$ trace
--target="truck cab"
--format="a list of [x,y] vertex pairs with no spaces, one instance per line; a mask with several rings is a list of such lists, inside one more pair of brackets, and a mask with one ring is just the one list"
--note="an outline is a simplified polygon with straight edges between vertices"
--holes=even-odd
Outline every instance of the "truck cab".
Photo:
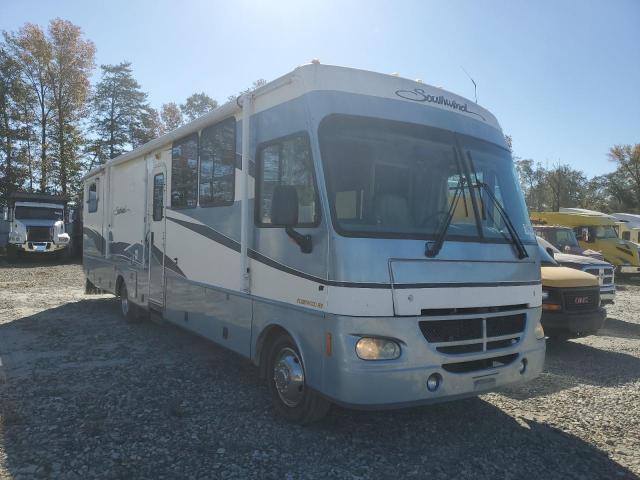
[[594,334],[602,327],[606,319],[606,311],[601,305],[600,287],[598,278],[590,273],[562,266],[540,245],[542,289],[542,313],[541,322],[545,332],[551,339],[565,339]]
[[8,238],[7,250],[9,258],[15,258],[18,254],[27,253],[46,255],[56,253],[61,253],[69,248],[70,238],[65,228],[65,215],[66,199],[62,197],[43,194],[23,193],[14,193],[10,199],[9,218],[10,228]]

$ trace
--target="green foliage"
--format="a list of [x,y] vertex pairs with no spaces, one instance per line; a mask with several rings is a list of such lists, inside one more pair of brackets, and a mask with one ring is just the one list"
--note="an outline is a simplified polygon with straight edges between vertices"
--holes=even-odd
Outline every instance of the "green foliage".
[[91,101],[93,112],[91,123],[91,129],[96,138],[97,158],[99,163],[116,157],[123,153],[139,142],[139,137],[147,135],[142,122],[143,113],[147,112],[147,94],[142,91],[138,82],[134,79],[130,62],[122,62],[116,65],[101,65],[102,74],[100,80],[97,84]]
[[516,168],[528,208],[533,211],[541,211],[546,210],[557,211],[562,207],[577,207],[606,212],[636,212],[640,210],[640,144],[616,146],[610,150],[609,159],[617,165],[617,169],[611,173],[587,179],[583,172],[574,169],[568,165],[559,163],[549,170],[540,163],[529,160],[515,159]]
[[185,103],[180,105],[181,112],[186,121],[192,121],[201,116],[217,108],[218,104],[217,101],[210,97],[206,93],[203,92],[199,93],[194,93],[186,99]]
[[180,109],[175,102],[170,102],[162,105],[160,116],[162,121],[163,127],[165,132],[171,131],[181,126],[184,122],[184,120]]

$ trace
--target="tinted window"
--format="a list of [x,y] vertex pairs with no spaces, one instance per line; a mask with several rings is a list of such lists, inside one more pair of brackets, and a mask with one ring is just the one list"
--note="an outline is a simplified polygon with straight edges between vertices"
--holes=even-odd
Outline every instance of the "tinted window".
[[164,185],[165,181],[163,172],[154,176],[153,193],[153,220],[156,221],[162,220],[163,216],[164,198]]
[[204,206],[231,205],[234,200],[235,170],[235,129],[236,123],[234,118],[230,118],[220,123],[207,128],[202,131],[200,139],[200,204]]
[[261,148],[258,155],[259,169],[258,192],[259,200],[255,218],[260,225],[271,224],[271,205],[274,188],[279,185],[290,185],[296,187],[298,199],[298,226],[312,226],[317,224],[319,220],[318,198],[314,180],[313,165],[307,135],[296,135],[269,144]]
[[171,197],[171,206],[175,208],[192,208],[196,207],[197,201],[197,184],[198,162],[198,137],[196,133],[173,144],[172,153]]
[[57,209],[42,207],[15,206],[15,219],[27,219],[50,220],[54,220],[58,221],[63,219],[63,211],[62,207]]
[[89,186],[88,193],[88,197],[87,201],[88,205],[88,212],[93,213],[97,211],[98,198],[97,197],[97,183],[93,183]]
[[630,232],[628,231],[624,231],[626,232],[622,232],[622,239],[626,240],[630,240]]

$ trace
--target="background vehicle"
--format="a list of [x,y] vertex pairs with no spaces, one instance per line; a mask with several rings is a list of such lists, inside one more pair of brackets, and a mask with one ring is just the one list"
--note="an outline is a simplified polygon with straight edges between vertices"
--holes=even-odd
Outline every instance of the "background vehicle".
[[616,289],[614,278],[614,266],[608,263],[591,257],[563,253],[541,237],[537,237],[538,244],[557,262],[563,266],[580,270],[598,277],[600,288],[600,299],[602,305],[614,303]]
[[541,225],[533,224],[534,230],[538,236],[543,238],[558,250],[568,254],[587,256],[604,261],[603,255],[599,252],[591,249],[585,249],[580,246],[574,231],[570,227],[566,227],[558,225]]
[[640,247],[640,215],[624,213],[614,213],[610,215],[617,220],[619,236],[621,239],[633,242]]
[[18,253],[35,253],[45,255],[67,253],[70,245],[70,237],[65,231],[65,207],[68,200],[64,197],[32,193],[14,193],[10,199],[9,210],[9,219],[10,229],[8,237],[7,251],[9,258],[15,258]]
[[619,239],[615,219],[607,215],[601,214],[576,213],[570,212],[530,212],[530,217],[533,222],[571,227],[574,231],[581,247],[585,249],[592,249],[601,252],[607,262],[613,264],[619,274],[640,274],[640,257],[637,247],[631,242]]
[[[267,379],[276,410],[292,422],[307,423],[323,416],[330,402],[361,408],[399,407],[468,396],[538,376],[544,363],[545,341],[539,322],[541,286],[537,247],[503,133],[492,114],[462,97],[411,80],[353,69],[312,64],[298,69],[184,126],[90,172],[84,179],[84,265],[88,289],[99,288],[120,296],[123,315],[132,320],[141,310],[154,309],[167,319],[252,359]],[[459,204],[466,203],[467,210],[454,215]]]
[[602,327],[606,319],[606,310],[600,306],[600,289],[598,278],[588,273],[571,268],[561,266],[543,248],[539,246],[541,259],[542,295],[542,316],[541,321],[545,332],[550,338],[563,339],[594,334]]

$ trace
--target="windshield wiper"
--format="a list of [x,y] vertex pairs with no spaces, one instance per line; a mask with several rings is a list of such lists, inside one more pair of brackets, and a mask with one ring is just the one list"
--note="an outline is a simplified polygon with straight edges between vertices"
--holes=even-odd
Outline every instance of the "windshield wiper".
[[445,237],[456,209],[462,191],[462,196],[464,195],[463,186],[465,182],[464,177],[460,174],[458,183],[454,192],[454,196],[449,207],[445,220],[441,225],[434,242],[426,242],[425,256],[432,258],[436,256],[443,246]]
[[476,179],[476,185],[472,185],[480,190],[482,188],[488,195],[499,212],[512,239],[512,242],[516,250],[519,259],[523,259],[529,256],[523,243],[505,209],[497,199],[489,186],[483,182],[478,182]]

